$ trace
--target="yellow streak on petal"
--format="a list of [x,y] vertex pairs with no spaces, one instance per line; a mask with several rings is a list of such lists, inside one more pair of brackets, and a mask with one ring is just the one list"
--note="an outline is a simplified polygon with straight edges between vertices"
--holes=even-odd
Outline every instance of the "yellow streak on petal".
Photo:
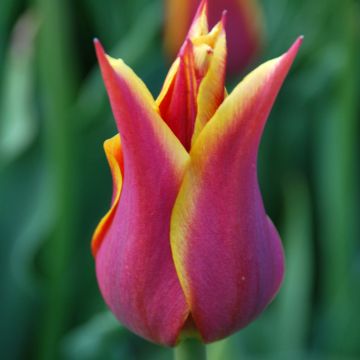
[[135,91],[139,98],[146,102],[148,106],[150,105],[154,110],[158,112],[158,108],[157,107],[154,99],[152,95],[148,89],[138,76],[134,73],[132,69],[127,66],[122,59],[117,59],[113,58],[108,55],[106,55],[107,60],[116,73],[128,83],[131,84],[131,88]]
[[191,37],[191,40],[195,47],[197,45],[205,44],[211,47],[212,48],[214,48],[220,34],[223,30],[223,25],[222,21],[219,21],[212,29],[210,32],[207,32],[197,36]]
[[180,60],[178,57],[173,63],[166,77],[162,88],[161,91],[156,100],[156,105],[159,106],[168,93],[169,89],[173,82],[177,73],[179,68]]
[[[224,92],[223,88],[219,89],[219,78],[224,77],[225,76],[226,56],[226,36],[221,22],[216,25],[211,33],[207,36],[196,40],[201,41],[205,40],[207,44],[213,48],[211,55],[209,58],[207,71],[200,85],[197,100],[197,116],[195,122],[194,131],[192,139],[192,143],[193,145],[206,124],[214,114],[217,109],[223,100]],[[198,47],[195,47],[195,55],[197,50]]]
[[195,61],[195,65],[198,72],[203,76],[205,75],[209,67],[212,57],[215,48],[221,33],[223,32],[223,25],[221,20],[220,22],[216,24],[210,32],[196,37],[190,38],[193,45],[193,49]]
[[123,166],[123,162],[121,145],[119,133],[113,137],[109,139],[104,142],[104,148],[105,152],[111,171],[113,180],[113,184],[114,190],[112,203],[111,207],[105,215],[101,220],[95,230],[92,238],[91,245],[93,256],[95,256],[105,236],[107,231],[110,226],[114,216],[115,211],[119,201],[122,187],[123,177],[122,170]]
[[[159,144],[165,148],[168,153],[170,148],[171,150],[172,161],[180,174],[183,171],[182,164],[188,160],[189,154],[180,142],[160,116],[158,106],[149,90],[139,77],[134,73],[132,69],[125,64],[122,59],[115,59],[107,55],[105,55],[111,66],[121,79],[125,81],[145,111],[146,110],[150,115],[151,123],[154,133],[156,133],[159,139]],[[176,71],[176,61],[175,63],[172,76]]]
[[[175,267],[178,277],[181,286],[186,300],[189,305],[192,303],[191,298],[191,290],[187,274],[186,263],[187,253],[190,251],[187,240],[188,228],[192,225],[186,220],[192,217],[196,210],[196,204],[195,204],[197,196],[196,191],[198,188],[193,180],[197,177],[193,173],[193,164],[191,159],[191,161],[185,175],[171,215],[170,238],[170,243]],[[184,217],[184,211],[189,215]]]
[[[253,106],[253,101],[257,95],[259,90],[272,74],[282,57],[280,57],[268,61],[261,65],[243,79],[225,99],[209,122],[205,125],[203,129],[193,145],[191,153],[191,158],[201,156],[203,147],[206,143],[207,144],[206,148],[215,148],[216,142],[221,140],[225,133],[229,131],[234,123],[239,118],[238,114],[241,114],[247,106]],[[251,131],[253,127],[249,127],[247,131]]]
[[194,52],[195,68],[196,68],[200,78],[204,76],[205,76],[206,73],[209,67],[213,53],[213,48],[206,44],[201,44],[194,48]]
[[208,32],[207,8],[207,3],[205,0],[200,6],[202,7],[197,10],[199,11],[200,9],[200,11],[196,16],[193,22],[189,31],[188,36],[190,39],[207,34]]

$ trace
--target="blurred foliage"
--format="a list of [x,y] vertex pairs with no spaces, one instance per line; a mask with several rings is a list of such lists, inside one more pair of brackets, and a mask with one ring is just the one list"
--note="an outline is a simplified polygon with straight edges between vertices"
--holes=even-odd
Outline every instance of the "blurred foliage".
[[[159,0],[33,0],[0,0],[0,279],[2,286],[0,297],[0,351],[2,359],[67,359],[71,360],[124,359],[172,359],[172,351],[149,343],[124,330],[106,309],[97,288],[89,245],[92,232],[99,219],[105,212],[111,196],[111,181],[101,143],[116,132],[92,47],[92,37],[99,37],[112,56],[122,57],[143,79],[156,96],[169,66],[162,52],[163,1]],[[300,33],[305,36],[304,43],[272,111],[260,149],[259,176],[267,210],[281,232],[287,257],[287,275],[279,295],[263,315],[246,329],[227,339],[208,346],[208,359],[358,359],[360,355],[360,305],[359,156],[360,12],[359,1],[345,0],[310,1],[271,0],[263,2],[267,44],[259,62],[283,53]],[[240,78],[231,80],[230,87],[236,83]]]

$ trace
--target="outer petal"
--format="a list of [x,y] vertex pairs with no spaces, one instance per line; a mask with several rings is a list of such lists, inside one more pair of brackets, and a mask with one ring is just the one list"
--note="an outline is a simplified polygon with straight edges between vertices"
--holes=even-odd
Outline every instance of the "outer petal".
[[283,256],[281,244],[278,234],[265,213],[257,181],[256,166],[257,150],[263,128],[276,96],[300,46],[300,38],[289,51],[281,57],[263,64],[243,80],[225,100],[213,117],[204,128],[190,153],[191,161],[187,171],[174,208],[171,223],[171,243],[175,264],[181,284],[190,307],[192,317],[205,342],[210,342],[224,337],[245,326],[263,310],[277,292],[283,276]]
[[96,272],[101,291],[105,301],[121,322],[136,333],[152,341],[173,346],[188,315],[188,308],[175,271],[169,243],[169,230],[170,216],[188,158],[188,154],[160,117],[153,99],[146,87],[122,61],[109,58],[104,53],[100,44],[96,42],[97,54],[115,118],[121,138],[124,160],[124,180],[119,203],[116,209],[112,223],[96,255]]

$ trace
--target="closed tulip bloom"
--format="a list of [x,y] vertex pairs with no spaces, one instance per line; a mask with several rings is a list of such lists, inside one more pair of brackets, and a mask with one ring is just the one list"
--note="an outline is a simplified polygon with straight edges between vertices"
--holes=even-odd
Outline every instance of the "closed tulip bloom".
[[257,317],[275,296],[283,277],[284,263],[281,241],[275,228],[265,212],[258,184],[256,166],[258,147],[267,117],[301,43],[300,37],[285,54],[260,66],[251,73],[227,96],[224,86],[226,57],[226,38],[224,28],[224,16],[209,32],[207,23],[206,2],[202,2],[177,58],[170,69],[158,98],[154,99],[144,84],[123,61],[114,59],[105,54],[100,42],[95,41],[97,55],[119,134],[105,142],[104,146],[113,177],[113,195],[111,208],[99,224],[93,236],[92,247],[99,286],[106,303],[122,324],[141,336],[156,343],[173,346],[183,337],[191,333],[207,343],[223,338],[244,327]]
[[[208,13],[209,23],[212,27],[217,21],[225,8],[228,12],[226,28],[227,32],[228,55],[227,60],[227,72],[231,74],[242,72],[258,54],[262,46],[263,38],[262,12],[257,0],[208,0]],[[165,51],[170,57],[174,58],[186,36],[188,29],[195,14],[200,0],[165,0],[165,26],[164,33]]]

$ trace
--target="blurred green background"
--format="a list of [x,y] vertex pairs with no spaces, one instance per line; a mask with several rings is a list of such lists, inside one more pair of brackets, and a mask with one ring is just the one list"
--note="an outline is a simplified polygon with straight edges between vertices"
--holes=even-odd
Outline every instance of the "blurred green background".
[[[91,232],[108,207],[112,190],[110,174],[102,147],[103,141],[115,133],[115,127],[94,54],[92,37],[98,37],[112,56],[123,57],[157,96],[168,66],[162,50],[163,0],[0,0],[0,355],[1,359],[67,359],[71,360],[132,359],[172,359],[172,351],[142,340],[119,325],[105,307],[97,287],[90,247]],[[262,0],[267,42],[258,62],[282,54],[301,33],[305,36],[303,45],[279,96],[268,122],[260,150],[259,175],[266,208],[280,231],[286,251],[287,274],[279,295],[263,315],[246,329],[223,341],[208,346],[208,359],[360,359],[360,295],[359,166],[360,2],[349,0],[270,0]],[[229,88],[239,79],[230,79]]]

